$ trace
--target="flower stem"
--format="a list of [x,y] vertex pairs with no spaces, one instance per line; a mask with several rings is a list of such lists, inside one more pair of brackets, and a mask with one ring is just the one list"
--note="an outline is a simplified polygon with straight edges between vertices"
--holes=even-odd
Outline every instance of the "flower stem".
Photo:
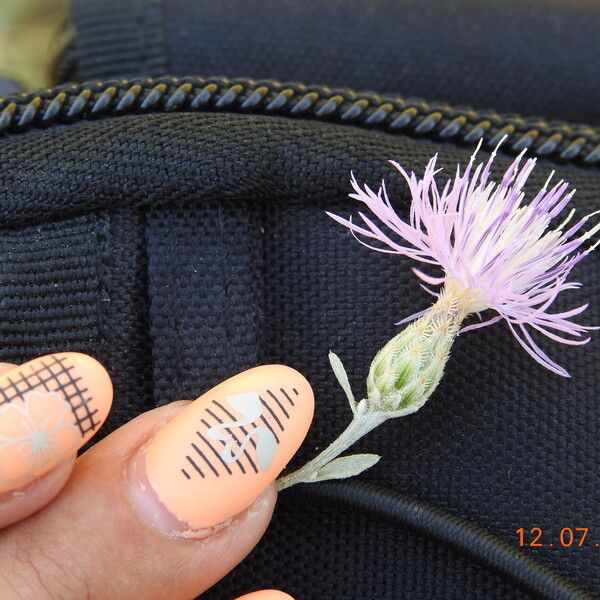
[[[355,455],[330,466],[326,471],[322,469],[337,458],[354,443],[387,420],[408,415],[420,409],[434,391],[442,377],[445,365],[452,345],[462,322],[469,312],[473,302],[472,293],[449,280],[436,302],[419,318],[394,337],[380,350],[372,361],[367,382],[367,398],[355,403],[346,372],[339,358],[334,354],[330,353],[330,363],[339,382],[347,396],[354,415],[352,420],[343,432],[324,450],[301,468],[279,479],[276,485],[280,491],[298,483],[307,483],[353,476],[370,466],[361,467],[366,456],[378,459],[375,455]],[[355,459],[355,469],[347,468]]]
[[299,469],[281,478],[277,482],[278,492],[298,483],[314,481],[319,470],[338,456],[361,438],[367,434],[393,415],[382,411],[368,412],[355,414],[351,422],[341,434],[324,450],[318,455]]

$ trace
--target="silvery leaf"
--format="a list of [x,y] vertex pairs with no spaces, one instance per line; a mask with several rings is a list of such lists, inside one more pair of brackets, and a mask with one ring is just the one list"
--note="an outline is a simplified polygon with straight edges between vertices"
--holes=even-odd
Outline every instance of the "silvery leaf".
[[336,354],[331,351],[329,353],[329,360],[333,371],[339,383],[346,395],[353,413],[356,411],[356,403],[349,381],[347,374],[342,362]]
[[311,476],[309,482],[315,482],[336,479],[342,479],[355,476],[375,465],[382,458],[378,455],[372,454],[357,454],[337,458],[328,463]]

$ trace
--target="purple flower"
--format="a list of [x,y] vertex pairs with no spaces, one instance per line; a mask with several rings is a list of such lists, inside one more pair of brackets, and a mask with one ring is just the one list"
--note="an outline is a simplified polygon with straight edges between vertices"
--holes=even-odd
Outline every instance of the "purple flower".
[[[587,304],[562,312],[547,312],[560,292],[578,288],[581,284],[567,281],[570,271],[598,245],[599,241],[584,250],[584,244],[600,230],[599,223],[584,233],[584,227],[595,212],[572,223],[574,208],[556,227],[550,224],[569,204],[575,190],[567,192],[569,184],[562,180],[550,187],[551,174],[543,187],[529,202],[525,203],[523,188],[536,163],[535,159],[527,159],[521,167],[524,150],[512,163],[499,183],[490,180],[490,172],[497,149],[491,155],[488,161],[474,166],[481,141],[463,174],[458,166],[455,177],[447,181],[441,192],[435,180],[437,155],[430,160],[421,180],[413,173],[408,174],[398,163],[390,161],[408,183],[412,198],[408,222],[403,220],[392,207],[383,182],[376,193],[365,184],[362,189],[353,175],[351,181],[354,191],[350,197],[363,202],[380,223],[361,212],[361,225],[328,212],[332,218],[345,226],[366,246],[379,252],[403,255],[430,267],[441,267],[443,274],[433,276],[415,268],[414,273],[429,286],[450,284],[464,290],[465,313],[479,313],[489,308],[498,314],[486,321],[463,328],[463,332],[504,320],[519,343],[539,363],[557,374],[568,377],[567,371],[551,360],[532,338],[532,330],[562,344],[581,345],[590,340],[582,334],[594,328],[575,323],[571,319],[585,311]],[[400,322],[413,320],[427,311],[422,311]],[[435,297],[440,294],[426,287]]]

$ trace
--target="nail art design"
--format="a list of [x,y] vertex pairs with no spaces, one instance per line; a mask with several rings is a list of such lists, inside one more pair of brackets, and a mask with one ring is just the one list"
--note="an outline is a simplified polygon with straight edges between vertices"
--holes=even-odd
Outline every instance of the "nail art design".
[[77,353],[60,353],[37,358],[0,376],[0,493],[20,488],[66,460],[91,438],[106,418],[112,402],[112,385],[107,372],[99,363],[89,356]]
[[[261,417],[262,409],[261,398],[256,391],[227,397],[224,399],[234,410],[242,415],[242,419],[216,425],[207,430],[207,437],[212,440],[218,440],[226,443],[218,456],[227,464],[239,461],[249,442],[255,448],[259,466],[264,471],[268,470],[273,460],[278,442],[273,431],[265,425],[256,425],[256,421]],[[241,441],[233,435],[231,428],[239,427],[244,437]],[[237,453],[233,453],[233,446],[238,445]],[[243,428],[248,425],[252,426],[248,432]]]
[[275,479],[298,448],[305,436],[313,416],[314,399],[311,387],[303,376],[293,369],[280,365],[269,365],[255,368],[234,377],[205,394],[180,413],[162,430],[158,432],[146,450],[146,471],[148,480],[161,501],[178,520],[196,528],[209,527],[235,515],[248,506]]

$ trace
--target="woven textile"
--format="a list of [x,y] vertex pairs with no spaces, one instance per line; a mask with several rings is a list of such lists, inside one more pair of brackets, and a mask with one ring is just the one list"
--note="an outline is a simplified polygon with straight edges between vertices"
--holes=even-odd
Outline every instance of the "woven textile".
[[322,0],[304,2],[292,0],[73,0],[73,21],[78,32],[72,57],[77,67],[68,75],[78,81],[114,77],[167,74],[265,78],[344,87],[471,106],[577,122],[600,123],[600,80],[597,75],[597,63],[600,52],[600,5],[592,0]]
[[[315,422],[293,465],[299,465],[332,438],[349,416],[346,402],[326,362],[331,348],[344,360],[357,393],[361,393],[371,357],[396,329],[394,322],[431,301],[417,284],[406,260],[369,252],[324,214],[325,209],[348,214],[358,208],[347,198],[349,170],[374,185],[384,176],[400,210],[407,209],[408,193],[386,162],[391,157],[418,171],[436,150],[447,169],[467,160],[471,149],[375,132],[355,127],[275,117],[181,113],[112,117],[29,131],[0,141],[6,161],[0,176],[0,211],[3,221],[0,243],[2,360],[21,361],[42,353],[67,349],[88,351],[106,363],[115,381],[116,403],[105,433],[145,410],[175,399],[196,397],[224,378],[256,363],[283,362],[303,371],[315,389],[317,404]],[[600,534],[600,472],[597,339],[584,348],[551,347],[552,354],[573,373],[570,381],[550,375],[533,362],[500,324],[458,339],[442,384],[428,404],[414,416],[385,425],[359,444],[358,450],[382,453],[384,459],[363,477],[429,501],[482,526],[516,545],[515,528],[539,526],[556,537],[561,526],[585,526]],[[281,494],[271,528],[248,560],[203,597],[211,599],[232,598],[250,589],[279,586],[299,598],[330,599],[525,598],[514,586],[444,547],[362,514],[297,501],[293,488]],[[591,548],[565,550],[544,548],[534,551],[538,559],[590,592],[599,593],[600,553]],[[600,322],[600,257],[596,255],[579,265],[574,277],[586,285],[558,303],[563,308],[590,299],[587,322]],[[600,190],[599,170],[564,164],[559,172],[578,188],[574,203],[581,213],[596,209]],[[541,161],[529,188],[540,186],[555,165]],[[512,159],[501,155],[497,161],[498,173]]]

